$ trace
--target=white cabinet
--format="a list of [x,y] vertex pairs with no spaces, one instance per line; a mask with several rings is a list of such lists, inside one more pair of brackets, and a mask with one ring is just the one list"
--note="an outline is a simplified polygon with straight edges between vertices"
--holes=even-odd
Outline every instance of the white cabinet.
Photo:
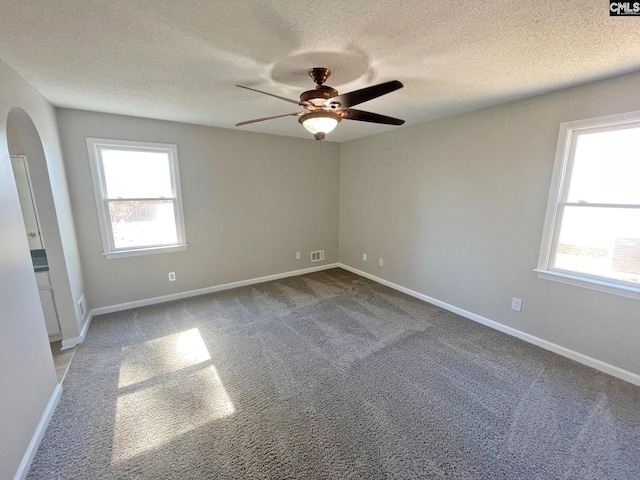
[[51,289],[51,285],[49,275],[47,271],[42,271],[44,272],[37,272],[35,273],[36,281],[38,288],[41,289],[47,288]]
[[56,309],[54,293],[50,283],[48,272],[36,272],[36,281],[39,289],[40,299],[44,315],[47,331],[50,338],[58,336],[61,334],[61,330]]

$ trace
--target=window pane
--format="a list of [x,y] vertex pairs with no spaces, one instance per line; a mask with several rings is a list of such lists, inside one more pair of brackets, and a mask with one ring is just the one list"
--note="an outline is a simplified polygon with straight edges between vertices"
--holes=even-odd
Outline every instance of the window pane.
[[553,268],[578,272],[630,282],[640,283],[640,209],[630,208],[613,208],[579,207],[565,207]]
[[640,204],[640,127],[634,127],[603,132],[580,134],[577,141],[567,202]]
[[167,152],[151,152],[128,150],[123,150],[103,148],[101,152],[108,198],[173,198],[170,171],[169,156]]
[[176,225],[174,213],[174,204],[172,200],[152,200],[150,201],[109,201],[109,210],[114,240],[114,245],[116,249],[146,246],[175,244],[178,242]]

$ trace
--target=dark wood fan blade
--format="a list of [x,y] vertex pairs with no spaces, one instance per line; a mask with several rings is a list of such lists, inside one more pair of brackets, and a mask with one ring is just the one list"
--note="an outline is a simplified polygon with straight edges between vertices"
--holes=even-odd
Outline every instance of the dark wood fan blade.
[[292,103],[299,105],[301,105],[301,103],[297,100],[295,100],[280,96],[248,87],[240,85],[235,85],[238,87],[267,95],[276,98]]
[[305,112],[295,112],[297,113],[293,113],[280,115],[255,119],[238,123],[234,126],[241,126],[249,124],[268,120],[285,117],[290,116],[300,116],[300,115]]
[[345,119],[361,121],[373,123],[385,124],[394,125],[401,125],[405,123],[404,120],[379,114],[374,113],[365,111],[353,109],[347,109],[344,111],[343,118]]
[[383,95],[387,94],[403,87],[403,84],[399,81],[395,80],[346,93],[326,100],[328,105],[339,104],[338,108],[346,108],[360,104]]

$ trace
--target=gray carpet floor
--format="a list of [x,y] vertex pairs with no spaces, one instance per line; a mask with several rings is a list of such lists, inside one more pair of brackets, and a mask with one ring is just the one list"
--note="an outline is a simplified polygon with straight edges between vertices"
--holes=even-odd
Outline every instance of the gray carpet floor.
[[434,478],[463,479],[640,479],[640,388],[631,385],[340,269],[333,270],[96,317],[83,344],[79,345],[64,384],[64,392],[30,470],[28,479],[265,479]]

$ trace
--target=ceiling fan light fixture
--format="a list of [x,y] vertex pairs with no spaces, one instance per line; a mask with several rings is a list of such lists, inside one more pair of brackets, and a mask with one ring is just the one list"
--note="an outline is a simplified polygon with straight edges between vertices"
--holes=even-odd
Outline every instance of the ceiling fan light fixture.
[[299,117],[299,121],[304,127],[308,131],[313,134],[318,139],[324,138],[324,135],[334,130],[338,123],[341,121],[342,117],[334,112],[324,111],[316,111],[312,112],[306,113]]

